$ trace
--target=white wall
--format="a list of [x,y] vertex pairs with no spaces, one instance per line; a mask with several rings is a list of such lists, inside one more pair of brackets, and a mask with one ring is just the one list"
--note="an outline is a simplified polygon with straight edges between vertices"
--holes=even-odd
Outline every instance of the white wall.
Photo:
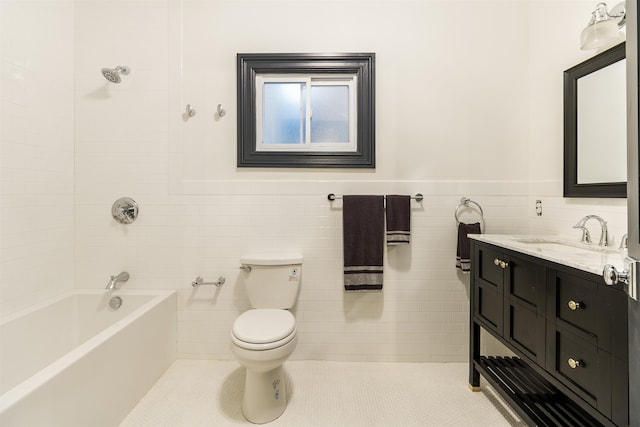
[[74,159],[74,103],[73,94],[74,72],[74,6],[72,1],[4,1],[0,2],[0,257],[0,314],[11,312],[73,288],[73,240],[74,212],[73,181]]
[[[530,229],[563,232],[585,213],[603,213],[617,233],[624,228],[624,209],[616,202],[598,200],[594,203],[561,199],[562,70],[581,60],[577,44],[579,30],[590,14],[591,2],[435,1],[183,1],[174,0],[114,1],[76,1],[74,11],[75,97],[75,287],[103,288],[110,275],[126,269],[132,274],[125,287],[179,289],[178,351],[181,357],[230,358],[229,331],[234,318],[249,306],[237,272],[241,253],[256,250],[297,249],[304,254],[302,290],[295,311],[301,340],[293,357],[342,360],[463,361],[467,359],[468,323],[468,278],[454,269],[456,224],[452,216],[461,196],[469,196],[483,205],[487,233],[527,233]],[[374,171],[236,169],[235,56],[237,52],[376,51],[377,166]],[[341,203],[326,201],[329,193],[424,193],[425,201],[412,207],[413,232],[411,248],[392,248],[385,253],[385,284],[383,293],[345,294],[342,290]],[[112,202],[123,195],[135,198],[141,206],[139,221],[126,227],[115,223],[109,214]],[[100,75],[100,68],[127,64],[132,70],[120,85],[107,84]],[[190,282],[199,275],[210,281],[223,274],[228,282],[221,288],[192,288]],[[562,12],[543,27],[537,19],[550,3]],[[542,197],[545,211],[541,219],[534,215],[534,199]],[[181,117],[187,102],[199,112],[187,122]],[[213,116],[219,102],[229,111],[223,119]],[[558,43],[540,35],[544,27],[563,41]],[[2,290],[11,288],[3,279]]]

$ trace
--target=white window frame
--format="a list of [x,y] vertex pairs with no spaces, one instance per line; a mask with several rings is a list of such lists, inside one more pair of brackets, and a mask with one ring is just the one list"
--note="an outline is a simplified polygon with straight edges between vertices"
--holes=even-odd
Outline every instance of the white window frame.
[[[291,152],[357,152],[357,96],[356,92],[357,82],[357,76],[353,74],[336,75],[318,74],[307,74],[303,75],[287,74],[280,75],[268,74],[256,74],[255,80],[256,86],[256,152],[280,151]],[[305,83],[307,88],[306,93],[305,141],[300,144],[264,144],[263,139],[264,93],[264,83]],[[311,86],[335,86],[347,86],[349,101],[348,112],[349,142],[311,142],[311,123],[313,112],[311,108]]]

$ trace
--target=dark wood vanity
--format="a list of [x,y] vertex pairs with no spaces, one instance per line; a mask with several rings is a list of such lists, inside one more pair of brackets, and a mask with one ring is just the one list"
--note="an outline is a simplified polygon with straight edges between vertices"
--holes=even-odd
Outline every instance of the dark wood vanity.
[[[477,240],[471,240],[470,382],[471,390],[479,390],[481,374],[529,425],[550,426],[562,425],[575,426],[628,426],[628,384],[627,297],[622,287],[606,285],[601,277],[595,274]],[[513,357],[481,355],[480,328],[484,329],[514,353]]]

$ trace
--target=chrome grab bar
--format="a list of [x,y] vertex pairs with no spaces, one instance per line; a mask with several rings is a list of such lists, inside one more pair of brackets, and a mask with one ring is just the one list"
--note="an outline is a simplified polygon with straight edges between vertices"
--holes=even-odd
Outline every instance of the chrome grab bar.
[[190,284],[194,287],[204,285],[214,285],[218,287],[222,286],[225,282],[226,280],[224,276],[220,276],[217,281],[213,282],[204,282],[204,279],[200,276],[199,276]]

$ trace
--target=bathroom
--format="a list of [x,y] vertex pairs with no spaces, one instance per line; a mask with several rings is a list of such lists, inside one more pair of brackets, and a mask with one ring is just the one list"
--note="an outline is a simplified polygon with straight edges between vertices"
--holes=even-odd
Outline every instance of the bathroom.
[[[612,244],[617,245],[626,230],[626,200],[562,198],[563,158],[562,71],[595,54],[580,50],[579,36],[596,4],[591,0],[567,1],[313,1],[66,0],[0,1],[2,168],[2,266],[0,270],[0,313],[5,316],[75,288],[103,289],[110,276],[128,270],[127,289],[177,290],[177,358],[233,361],[228,334],[237,315],[250,307],[240,282],[239,259],[247,251],[295,250],[304,255],[304,277],[294,311],[300,340],[290,361],[464,363],[468,360],[469,278],[455,269],[456,233],[455,210],[464,195],[483,205],[486,233],[580,235],[572,226],[585,214],[597,214],[607,220]],[[376,169],[237,168],[236,54],[243,52],[376,52]],[[385,253],[385,280],[383,293],[347,294],[342,289],[342,214],[340,201],[329,202],[326,194],[424,194],[422,203],[412,202],[412,241],[410,247],[389,248]],[[133,197],[141,208],[137,222],[125,226],[112,220],[111,203],[123,196]],[[105,82],[99,69],[127,64],[132,71],[118,85]],[[224,286],[190,286],[197,275],[208,281],[225,276]],[[192,118],[184,114],[187,103],[197,112]],[[536,215],[536,200],[542,201],[542,216]]]

